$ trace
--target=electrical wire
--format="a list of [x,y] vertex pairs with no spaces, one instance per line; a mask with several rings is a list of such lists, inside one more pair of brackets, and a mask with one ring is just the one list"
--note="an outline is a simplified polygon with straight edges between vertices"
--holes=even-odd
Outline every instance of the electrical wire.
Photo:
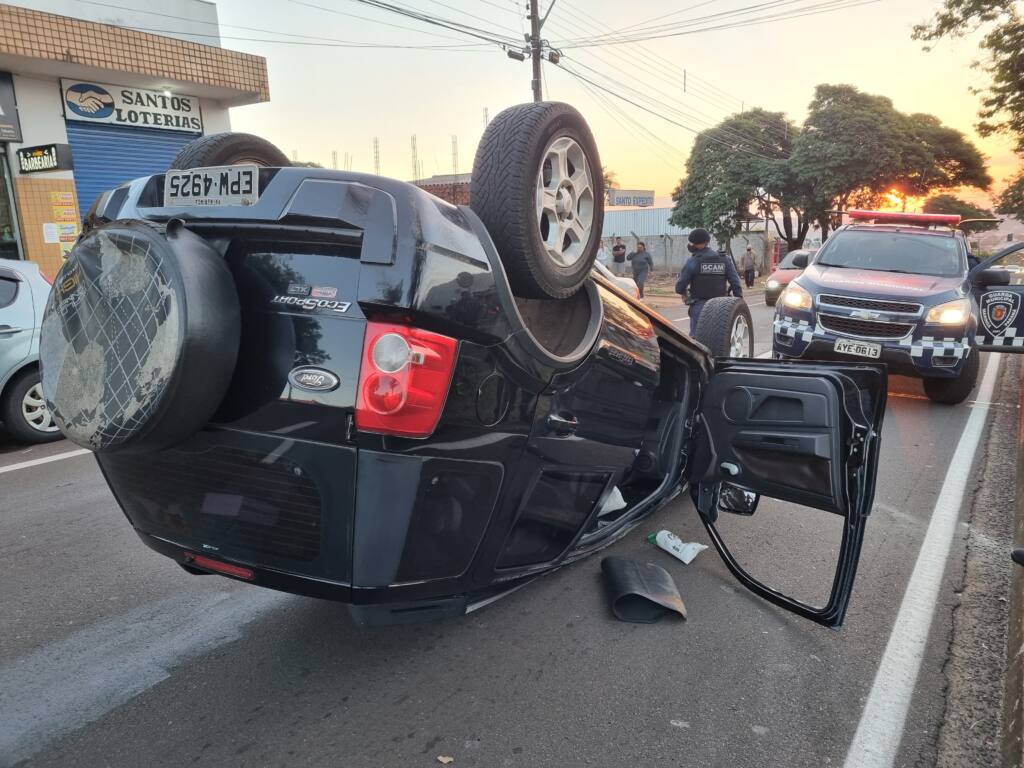
[[765,23],[805,17],[881,2],[881,0],[833,0],[829,2],[781,13],[686,30],[656,34],[643,35],[615,40],[593,40],[584,38],[577,41],[567,41],[558,45],[566,49],[606,45],[617,45],[683,36],[708,32],[740,28]]
[[[113,9],[141,13],[152,16],[171,19],[218,28],[238,29],[247,31],[332,42],[347,43],[354,42],[298,33],[292,33],[276,30],[269,30],[260,28],[213,22],[149,10],[144,10],[98,0],[76,0],[76,2]],[[372,18],[338,11],[341,15],[378,24],[389,27],[427,35],[441,39],[461,41],[463,38],[426,31],[419,28],[403,26]],[[183,30],[173,32],[179,34],[202,36],[196,33]],[[247,38],[233,38],[221,35],[226,39],[249,39]],[[390,46],[386,42],[379,45]]]
[[[688,104],[684,108],[674,107],[674,111],[688,121],[707,124],[709,127],[721,121],[720,117],[713,116]],[[621,63],[612,63],[591,49],[575,51],[571,58],[568,53],[563,55],[597,75],[608,77],[578,60],[579,53],[591,57],[626,74]],[[636,66],[649,72],[657,79],[668,84],[672,88],[678,88],[678,81],[674,81],[649,65],[642,64],[644,55],[657,55],[646,49],[638,49]],[[769,151],[776,151],[777,147],[764,141],[763,137],[731,126],[729,132]],[[578,23],[582,29],[600,30],[603,24],[592,16],[574,6],[566,0],[566,5],[581,15],[592,20],[594,24]],[[785,140],[785,133],[776,130],[772,124],[766,120],[761,121],[765,134],[776,140]],[[670,100],[673,105],[681,105],[684,103],[676,97],[648,83],[644,83],[640,77],[633,76],[635,79]],[[609,77],[615,84],[639,94],[639,90],[626,85]],[[669,67],[676,67],[674,63],[661,57]],[[626,50],[631,50],[639,47],[631,46]],[[743,103],[737,99],[737,107]],[[728,112],[734,112],[739,110],[731,109]],[[711,101],[705,95],[704,100]]]
[[710,131],[702,131],[658,112],[604,86],[573,70],[560,62],[558,66],[578,79],[591,85],[612,96],[665,121],[695,134],[703,134],[710,140],[737,151],[766,160],[780,159],[766,156],[748,149],[742,146],[737,146],[712,135]]
[[[638,68],[646,71],[672,88],[678,88],[680,78],[685,84],[689,79],[696,87],[690,87],[686,93],[706,102],[713,107],[728,114],[738,111],[744,106],[744,101],[720,89],[714,94],[710,88],[700,86],[700,82],[711,83],[687,70],[680,69],[678,64],[648,48],[641,48],[635,44],[628,44],[626,51],[638,51],[634,65]],[[610,30],[607,26],[585,11],[573,5],[567,0],[562,1],[578,15],[590,19],[594,24],[581,24],[583,28],[601,32]],[[682,77],[671,78],[662,70],[657,69],[650,65],[643,63],[646,57],[651,57],[665,64],[666,68],[677,71]],[[687,104],[687,109],[714,122],[719,122],[721,117],[712,116],[705,112]],[[583,53],[608,63],[591,49],[586,50],[578,49],[575,54]],[[778,139],[784,139],[785,135],[774,130],[770,123],[766,123],[767,132],[774,135]],[[735,106],[728,104],[727,100],[735,100]],[[616,65],[618,69],[622,69],[622,65]]]
[[[380,0],[351,0],[357,3],[417,20],[427,24],[444,28],[472,37],[490,42],[503,47],[521,47],[521,43],[514,38],[500,33],[468,25],[457,21],[436,16],[408,7]],[[289,0],[294,3],[318,8],[333,13],[333,9],[300,0]]]

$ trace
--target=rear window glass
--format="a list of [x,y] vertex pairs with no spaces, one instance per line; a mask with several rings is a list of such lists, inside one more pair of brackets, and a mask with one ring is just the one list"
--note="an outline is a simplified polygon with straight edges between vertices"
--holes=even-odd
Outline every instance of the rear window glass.
[[809,252],[800,250],[801,251],[793,251],[789,253],[781,260],[777,266],[778,269],[799,269],[793,262],[795,257],[800,254],[806,254],[810,261],[811,255]]
[[834,234],[819,252],[814,264],[823,266],[952,277],[962,275],[967,268],[957,238],[932,235],[921,235],[889,231],[845,230]]
[[18,283],[9,279],[0,277],[0,307],[5,307],[11,304],[16,296]]

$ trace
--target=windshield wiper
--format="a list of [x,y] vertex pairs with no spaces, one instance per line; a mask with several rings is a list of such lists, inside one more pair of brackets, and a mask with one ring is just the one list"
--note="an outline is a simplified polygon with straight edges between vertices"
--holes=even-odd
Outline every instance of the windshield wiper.
[[819,266],[827,267],[844,268],[854,268],[847,265],[822,262],[815,262]]

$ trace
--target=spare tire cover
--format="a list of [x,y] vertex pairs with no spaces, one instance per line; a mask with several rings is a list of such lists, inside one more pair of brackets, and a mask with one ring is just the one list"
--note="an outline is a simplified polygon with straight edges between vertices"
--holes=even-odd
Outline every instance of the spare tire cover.
[[206,241],[185,229],[180,221],[172,221],[166,229],[141,221],[117,221],[92,230],[77,243],[55,281],[44,315],[40,349],[43,393],[58,425],[71,441],[97,452],[157,450],[181,441],[201,428],[215,412],[233,375],[239,344],[240,326],[238,298],[230,272],[223,258]]

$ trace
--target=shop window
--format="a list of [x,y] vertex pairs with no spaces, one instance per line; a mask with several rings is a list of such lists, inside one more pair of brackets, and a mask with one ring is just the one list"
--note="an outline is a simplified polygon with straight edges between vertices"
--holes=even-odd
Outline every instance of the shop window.
[[0,151],[0,258],[13,259],[20,258],[18,239],[18,231],[15,217],[16,213],[14,203],[10,176],[6,159],[6,154]]

